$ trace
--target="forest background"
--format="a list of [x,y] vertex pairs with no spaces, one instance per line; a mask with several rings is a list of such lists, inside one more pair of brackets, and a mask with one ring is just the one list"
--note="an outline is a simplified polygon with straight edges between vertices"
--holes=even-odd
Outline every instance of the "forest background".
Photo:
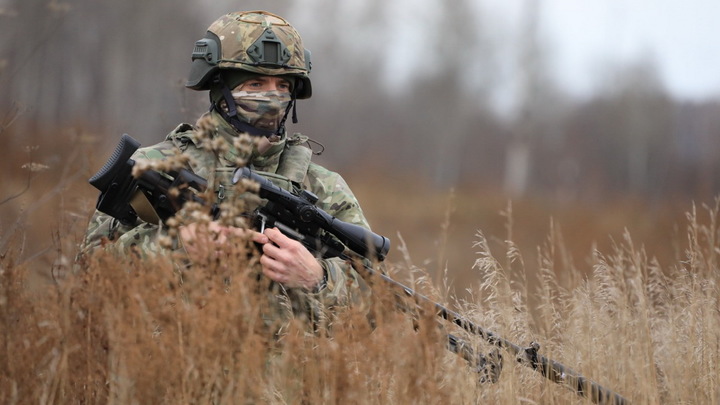
[[[534,268],[533,248],[542,243],[554,222],[563,231],[571,256],[581,264],[594,249],[608,247],[627,229],[652,257],[668,261],[677,256],[667,242],[682,232],[685,211],[695,202],[709,202],[718,190],[720,107],[717,99],[687,101],[668,92],[651,57],[623,65],[598,66],[597,91],[585,96],[572,95],[549,69],[553,51],[545,38],[537,2],[526,1],[519,31],[503,30],[476,1],[458,0],[451,4],[430,0],[412,8],[403,2],[314,0],[242,2],[243,9],[266,9],[287,17],[302,34],[306,45],[313,53],[313,97],[298,104],[300,123],[291,127],[326,146],[318,161],[344,175],[356,193],[375,231],[393,238],[395,248],[404,244],[411,258],[438,280],[447,275],[458,294],[477,279],[472,269],[479,230],[496,242],[512,239],[527,252],[526,266]],[[156,143],[180,122],[193,122],[207,107],[207,96],[184,88],[192,46],[216,17],[239,5],[230,2],[170,1],[4,1],[0,3],[0,89],[1,189],[0,248],[22,233],[21,261],[34,267],[40,281],[71,261],[97,194],[85,181],[103,165],[123,132],[146,144]],[[499,92],[510,93],[514,104],[500,109],[495,100]],[[393,249],[389,260],[403,260],[399,251]],[[409,36],[406,27],[423,27]]]

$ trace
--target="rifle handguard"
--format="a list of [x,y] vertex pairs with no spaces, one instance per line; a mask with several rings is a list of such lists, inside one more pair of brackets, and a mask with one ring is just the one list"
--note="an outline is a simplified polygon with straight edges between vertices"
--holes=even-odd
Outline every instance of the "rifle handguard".
[[233,177],[233,182],[237,184],[243,177],[257,182],[260,186],[259,196],[279,205],[296,214],[299,219],[308,223],[314,223],[337,238],[352,251],[364,257],[381,261],[385,258],[390,248],[390,240],[361,226],[342,221],[329,214],[312,203],[313,199],[305,199],[295,195],[277,186],[267,179],[253,172],[247,167],[237,169]]

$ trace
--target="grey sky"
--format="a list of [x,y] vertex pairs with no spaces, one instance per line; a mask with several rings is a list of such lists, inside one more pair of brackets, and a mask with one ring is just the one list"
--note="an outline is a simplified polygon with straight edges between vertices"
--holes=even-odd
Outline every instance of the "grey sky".
[[[660,76],[672,93],[682,98],[704,98],[720,96],[720,2],[713,0],[542,0],[540,4],[541,31],[549,45],[554,45],[552,65],[559,72],[563,72],[562,84],[572,92],[586,92],[596,86],[595,75],[600,74],[599,67],[618,65],[646,58],[653,60],[657,65]],[[486,8],[517,19],[520,7],[530,0],[507,0],[500,2],[485,1]]]
[[[676,98],[701,100],[720,97],[720,0],[479,0],[474,3],[482,15],[483,31],[496,46],[495,52],[499,66],[492,96],[495,104],[502,112],[512,108],[518,95],[522,67],[518,64],[523,38],[526,6],[532,2],[538,5],[538,38],[541,44],[546,68],[557,86],[573,95],[585,96],[613,81],[613,74],[625,67],[642,62],[652,62],[656,68],[659,79]],[[432,72],[432,66],[424,66],[422,70],[409,71],[406,61],[423,54],[417,50],[432,32],[423,28],[435,22],[437,7],[450,4],[451,0],[395,0],[388,2],[388,7],[395,7],[403,12],[393,13],[392,24],[383,33],[391,32],[408,53],[405,58],[388,59],[389,75],[395,78],[395,84],[402,85],[403,81],[396,78]],[[349,2],[347,7],[359,7],[363,2]],[[361,34],[366,41],[374,32]],[[484,67],[481,60],[477,66]]]

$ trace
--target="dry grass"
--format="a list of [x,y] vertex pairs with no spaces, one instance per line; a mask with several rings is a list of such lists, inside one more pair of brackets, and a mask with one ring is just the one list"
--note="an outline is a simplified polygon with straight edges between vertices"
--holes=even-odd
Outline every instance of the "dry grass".
[[[263,301],[242,263],[232,263],[232,273],[209,266],[185,272],[181,284],[171,259],[163,257],[153,261],[133,261],[101,253],[93,257],[86,270],[59,283],[30,290],[25,285],[26,267],[16,264],[13,248],[3,253],[0,287],[1,403],[425,403],[581,403],[572,392],[543,380],[536,372],[507,360],[499,383],[480,385],[463,361],[443,350],[443,338],[433,316],[421,316],[416,325],[381,298],[371,310],[378,321],[375,329],[370,328],[364,314],[350,309],[339,313],[329,332],[314,334],[297,321],[287,324],[280,339],[274,340],[262,324]],[[718,205],[707,209],[710,219],[702,223],[694,211],[689,214],[686,259],[668,268],[661,268],[634,245],[629,235],[608,253],[597,252],[592,259],[592,276],[569,288],[561,286],[554,274],[577,270],[565,267],[560,237],[552,233],[542,251],[540,284],[533,287],[510,279],[505,266],[519,258],[511,243],[498,259],[479,235],[477,270],[482,283],[474,293],[479,299],[459,304],[466,317],[518,344],[542,342],[541,352],[624,394],[633,403],[718,403],[720,324],[718,284]],[[538,291],[541,303],[533,316],[527,308],[528,295]],[[426,282],[417,288],[439,297]],[[409,270],[401,266],[394,266],[391,274]],[[464,337],[487,349],[477,338]]]
[[[274,339],[262,323],[263,294],[259,294],[249,264],[239,259],[225,270],[208,266],[183,273],[183,284],[170,258],[139,262],[98,253],[78,275],[52,278],[37,276],[67,272],[95,194],[83,182],[105,157],[87,163],[78,151],[72,164],[51,168],[52,176],[32,178],[30,192],[1,206],[0,259],[0,404],[181,403],[354,403],[551,404],[586,403],[570,390],[544,380],[530,368],[514,363],[507,355],[499,383],[481,385],[462,359],[444,350],[444,338],[432,313],[414,320],[396,310],[382,283],[375,286],[376,298],[371,309],[377,326],[369,327],[366,314],[351,308],[338,313],[330,330],[312,334],[298,321],[285,325],[281,339]],[[388,264],[388,273],[460,312],[469,319],[519,345],[541,342],[541,352],[623,395],[635,404],[693,403],[712,404],[720,402],[720,292],[718,203],[691,209],[675,236],[664,231],[650,244],[636,242],[628,231],[584,254],[575,247],[581,234],[571,230],[582,225],[571,222],[566,236],[544,210],[530,211],[551,225],[540,247],[527,249],[527,235],[542,227],[528,219],[529,207],[517,202],[500,216],[502,236],[493,230],[468,236],[457,231],[458,217],[470,207],[494,204],[479,196],[457,196],[454,209],[444,220],[448,199],[437,196],[393,212],[407,216],[407,245],[385,229],[384,210],[364,203],[372,222],[381,224],[379,231],[394,237],[395,248]],[[469,271],[442,272],[458,250],[475,251]],[[420,232],[447,243],[421,251],[433,260],[412,261],[419,254],[406,246],[424,246]],[[590,225],[601,220],[581,215],[585,234],[605,239],[606,231]],[[3,185],[3,193],[23,189],[26,178],[24,170]],[[445,330],[459,335],[483,351],[490,350],[484,342],[448,325]],[[448,291],[467,288],[456,301]],[[42,155],[30,159],[52,166]],[[366,187],[356,187],[362,202]],[[467,247],[458,247],[458,233]],[[639,229],[628,220],[628,230]],[[665,256],[654,253],[665,247]],[[76,180],[62,182],[59,176]]]

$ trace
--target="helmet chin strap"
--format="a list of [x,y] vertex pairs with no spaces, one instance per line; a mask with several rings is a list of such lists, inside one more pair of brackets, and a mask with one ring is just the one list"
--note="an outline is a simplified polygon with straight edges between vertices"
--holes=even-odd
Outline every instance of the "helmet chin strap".
[[277,135],[282,135],[285,131],[285,123],[289,115],[291,107],[293,112],[292,119],[293,124],[298,122],[296,106],[296,100],[297,86],[294,86],[291,95],[291,100],[286,108],[284,115],[279,124],[278,129],[276,132]]
[[293,112],[292,119],[293,123],[298,123],[296,108],[296,93],[297,87],[296,85],[291,94],[291,100],[287,107],[276,131],[268,130],[253,126],[239,118],[237,108],[234,99],[230,90],[223,80],[221,75],[217,75],[215,80],[222,93],[224,99],[226,103],[228,111],[227,112],[219,105],[220,103],[211,101],[210,111],[215,110],[234,128],[240,132],[247,133],[253,136],[259,136],[270,137],[274,135],[282,136],[285,132],[285,123],[292,107]]

